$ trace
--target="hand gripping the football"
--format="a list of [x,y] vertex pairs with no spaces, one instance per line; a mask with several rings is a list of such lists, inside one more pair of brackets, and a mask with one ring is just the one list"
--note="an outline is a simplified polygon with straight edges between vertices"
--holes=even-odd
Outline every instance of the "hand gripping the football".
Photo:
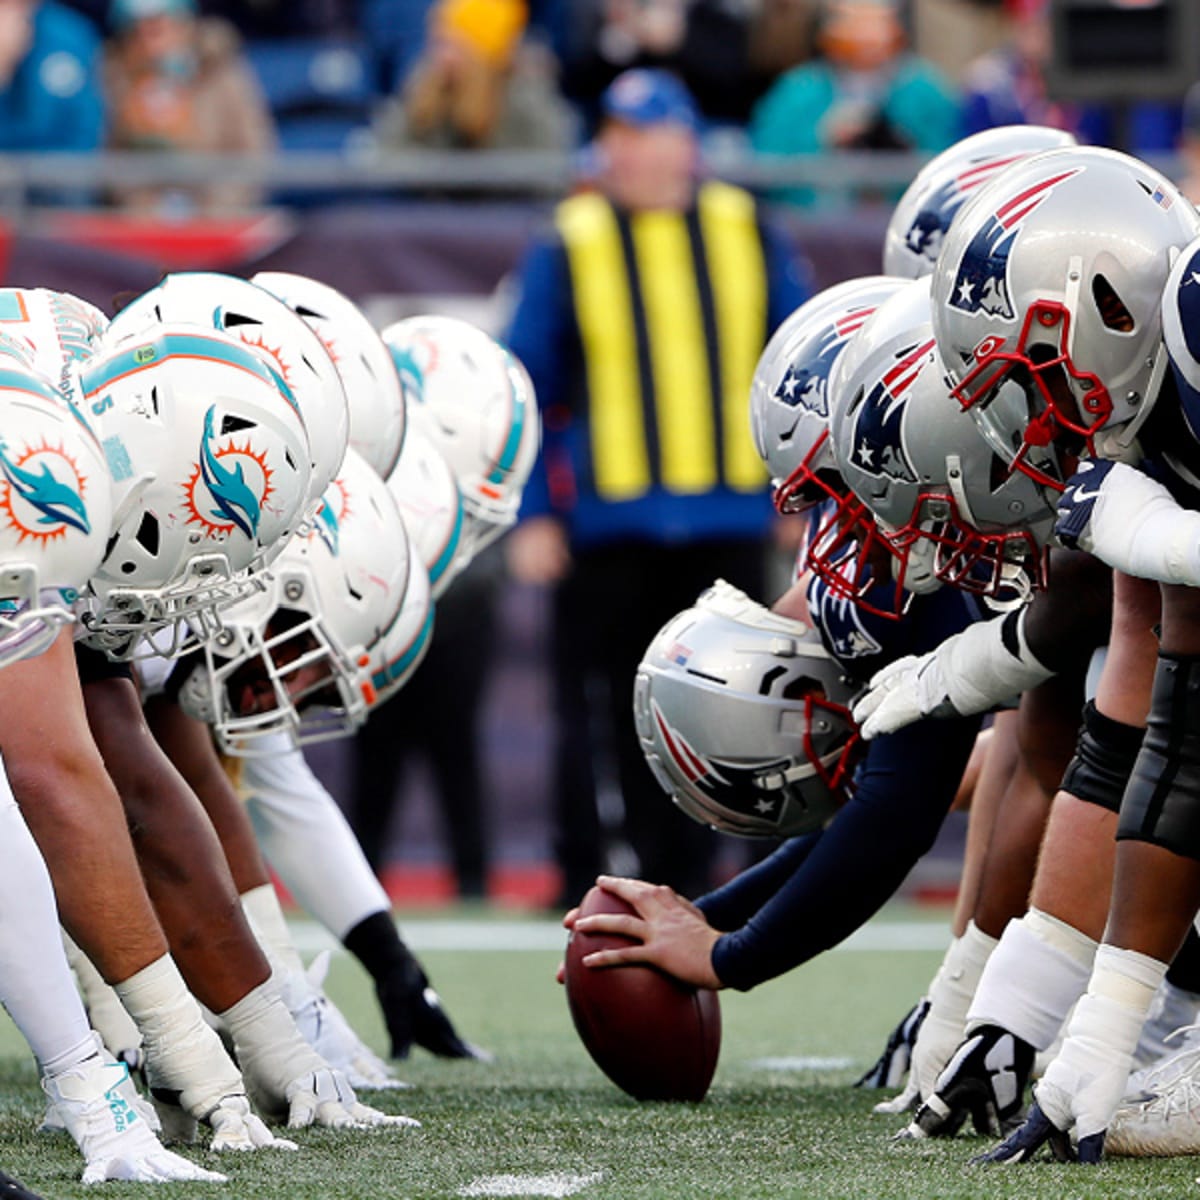
[[713,946],[721,934],[711,926],[698,908],[669,887],[626,878],[599,876],[597,885],[633,906],[636,914],[597,914],[576,919],[570,923],[581,932],[591,934],[617,934],[636,939],[634,943],[624,947],[593,952],[584,958],[584,964],[591,969],[639,963],[655,966],[685,983],[702,988],[719,989],[724,986],[713,969],[711,958]]

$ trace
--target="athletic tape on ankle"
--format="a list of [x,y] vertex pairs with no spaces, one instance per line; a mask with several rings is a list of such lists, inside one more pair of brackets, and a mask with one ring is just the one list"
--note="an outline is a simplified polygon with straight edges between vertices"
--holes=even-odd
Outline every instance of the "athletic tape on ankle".
[[1097,941],[1057,917],[1036,908],[1030,908],[1021,919],[1022,924],[1043,941],[1059,950],[1089,971],[1093,965],[1098,945]]
[[1133,1011],[1144,1015],[1148,1010],[1155,992],[1165,975],[1168,965],[1138,952],[1102,944],[1098,947],[1088,990],[1090,994],[1110,999]]

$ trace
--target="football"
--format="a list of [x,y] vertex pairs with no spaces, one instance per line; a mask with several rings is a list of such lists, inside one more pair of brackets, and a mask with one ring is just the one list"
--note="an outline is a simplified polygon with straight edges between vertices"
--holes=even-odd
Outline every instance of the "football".
[[[718,993],[684,984],[656,968],[640,964],[600,969],[584,967],[583,958],[593,952],[629,944],[631,939],[617,935],[570,932],[565,959],[565,985],[570,1012],[582,1042],[597,1065],[620,1088],[638,1100],[700,1101],[705,1096],[716,1068],[722,1038]],[[580,905],[579,915],[634,912],[624,900],[597,887],[590,890]]]

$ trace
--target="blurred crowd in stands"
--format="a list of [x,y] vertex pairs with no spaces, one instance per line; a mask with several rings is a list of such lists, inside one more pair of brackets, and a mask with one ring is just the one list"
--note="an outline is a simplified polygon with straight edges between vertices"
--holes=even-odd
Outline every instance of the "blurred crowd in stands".
[[[677,73],[693,94],[711,137],[773,156],[881,148],[936,152],[966,133],[999,124],[1033,121],[1069,128],[1085,140],[1152,154],[1193,146],[1200,133],[1200,101],[1134,105],[1117,131],[1105,107],[1056,104],[1045,92],[1042,68],[1049,50],[1047,0],[0,0],[0,152],[84,151],[102,147],[224,152],[392,149],[411,146],[565,149],[587,144],[601,93],[617,74],[631,66],[663,66]],[[255,199],[243,191],[214,187],[200,199],[204,207],[231,206]],[[787,198],[812,205],[815,195],[796,189]],[[154,195],[119,196],[128,203],[154,204]]]

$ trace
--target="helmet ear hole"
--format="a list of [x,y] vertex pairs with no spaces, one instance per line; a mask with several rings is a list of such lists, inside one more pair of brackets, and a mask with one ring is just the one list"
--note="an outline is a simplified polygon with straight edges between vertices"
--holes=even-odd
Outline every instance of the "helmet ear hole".
[[1121,333],[1133,333],[1135,329],[1135,321],[1130,311],[1107,278],[1101,274],[1095,274],[1092,279],[1092,295],[1105,327]]
[[159,554],[160,540],[160,531],[158,519],[151,513],[147,512],[143,516],[136,534],[135,539],[150,556],[155,557]]

